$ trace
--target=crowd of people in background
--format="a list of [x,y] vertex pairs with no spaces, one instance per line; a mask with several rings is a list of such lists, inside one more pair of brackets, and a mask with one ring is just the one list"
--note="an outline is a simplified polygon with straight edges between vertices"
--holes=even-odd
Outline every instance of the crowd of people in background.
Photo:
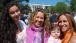
[[66,11],[58,14],[57,15],[55,10],[53,11],[51,11],[51,16],[49,17],[48,13],[43,9],[42,8],[38,8],[30,14],[30,16],[27,14],[23,14],[25,15],[21,14],[21,12],[19,8],[18,4],[12,2],[7,4],[5,4],[7,5],[3,8],[2,13],[0,17],[0,43],[76,43],[76,16],[73,15],[73,13],[67,12]]

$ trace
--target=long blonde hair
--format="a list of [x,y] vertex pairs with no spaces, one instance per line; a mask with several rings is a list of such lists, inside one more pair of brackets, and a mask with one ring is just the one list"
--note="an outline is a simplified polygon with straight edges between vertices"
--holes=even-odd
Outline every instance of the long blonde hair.
[[30,25],[34,24],[33,23],[33,19],[35,15],[37,15],[38,12],[42,12],[44,15],[44,22],[43,27],[45,30],[47,34],[48,34],[50,26],[50,22],[48,14],[42,9],[37,9],[30,15],[29,24]]

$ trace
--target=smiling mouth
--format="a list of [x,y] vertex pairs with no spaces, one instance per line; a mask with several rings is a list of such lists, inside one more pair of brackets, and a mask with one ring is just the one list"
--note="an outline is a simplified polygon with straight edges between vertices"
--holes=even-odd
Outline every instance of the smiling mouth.
[[15,19],[20,19],[20,16],[16,16]]

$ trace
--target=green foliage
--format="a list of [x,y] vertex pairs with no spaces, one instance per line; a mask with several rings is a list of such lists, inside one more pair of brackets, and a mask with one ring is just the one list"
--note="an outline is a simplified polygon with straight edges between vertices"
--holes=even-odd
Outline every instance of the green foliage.
[[66,10],[70,12],[71,12],[71,10],[70,5],[69,7],[68,5]]
[[60,13],[66,11],[67,5],[63,2],[58,2],[56,5],[56,11]]
[[50,7],[52,12],[54,9],[56,12],[56,6],[52,6]]
[[0,0],[0,13],[2,9],[6,4],[7,4],[11,2],[19,3],[23,1],[29,2],[29,0]]
[[27,4],[25,5],[20,5],[21,11],[22,13],[26,13],[27,15],[29,12],[33,12],[32,11],[29,5]]
[[71,10],[74,12],[76,12],[76,0],[71,0],[70,4],[71,6]]

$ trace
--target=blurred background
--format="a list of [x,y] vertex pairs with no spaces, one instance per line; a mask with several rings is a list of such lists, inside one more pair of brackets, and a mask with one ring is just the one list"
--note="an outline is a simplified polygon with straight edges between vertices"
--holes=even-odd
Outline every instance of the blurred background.
[[[51,11],[56,11],[57,16],[58,14],[65,11],[70,12],[75,16],[76,16],[76,0],[0,0],[0,16],[1,14],[2,8],[7,4],[10,2],[13,2],[18,3],[21,11],[22,16],[21,14],[21,19],[24,21],[28,22],[29,16],[35,9],[40,8],[44,9],[48,14],[50,17],[51,15]],[[25,19],[26,19],[27,20],[25,20]]]

